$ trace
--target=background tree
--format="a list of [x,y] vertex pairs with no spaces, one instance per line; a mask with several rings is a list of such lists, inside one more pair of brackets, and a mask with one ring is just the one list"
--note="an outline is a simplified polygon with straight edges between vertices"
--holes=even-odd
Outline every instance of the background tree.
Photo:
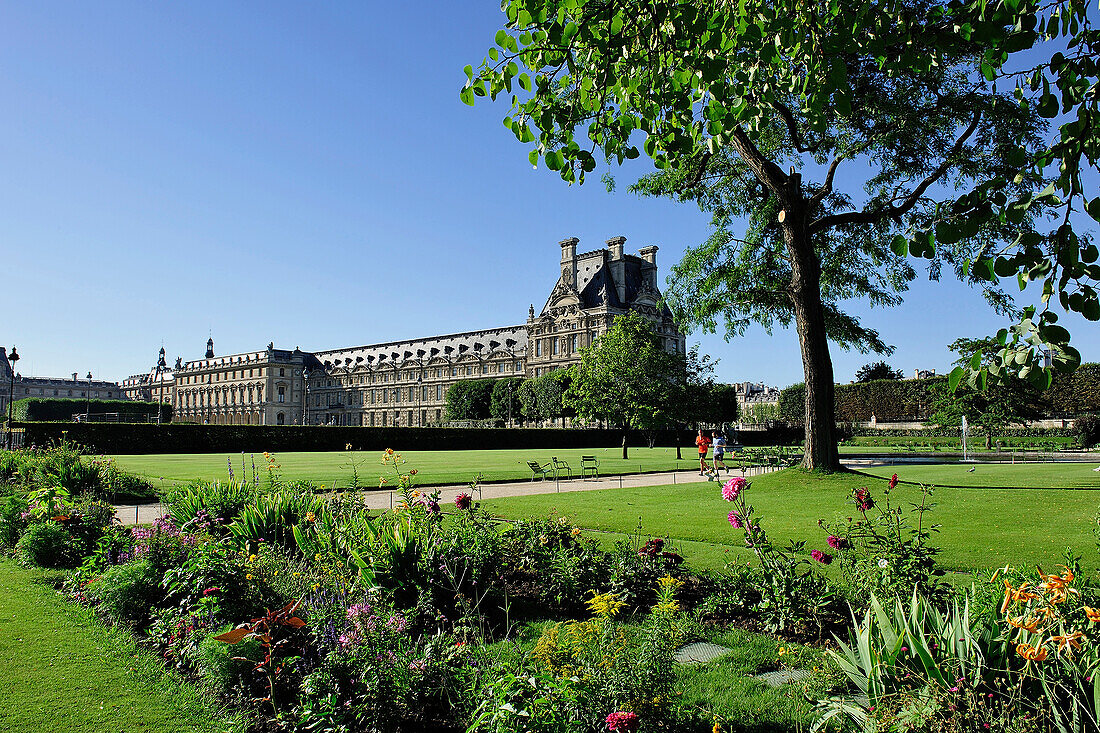
[[[1000,196],[1021,196],[1037,187],[1038,170],[1020,170],[1020,151],[1040,148],[1038,119],[984,77],[981,40],[956,31],[944,5],[928,0],[905,0],[887,5],[868,0],[823,5],[785,0],[685,3],[674,0],[574,1],[505,0],[506,23],[476,76],[469,66],[463,100],[512,92],[512,114],[504,120],[521,142],[536,144],[530,155],[572,183],[595,169],[596,151],[618,162],[640,156],[635,134],[644,138],[643,150],[663,172],[640,183],[642,192],[691,200],[714,216],[716,234],[678,265],[669,295],[680,322],[737,335],[751,323],[795,325],[800,340],[805,378],[805,468],[839,469],[834,420],[834,378],[828,342],[888,354],[878,334],[839,308],[840,300],[863,289],[873,304],[894,305],[910,276],[901,256],[932,256],[934,276],[945,263],[966,279],[984,282],[985,267],[973,269],[1040,210],[1027,210],[1013,221],[954,217],[937,204],[938,186],[1002,180]],[[906,231],[931,227],[943,232],[941,247],[907,244]],[[835,173],[842,166],[864,178],[844,191]],[[747,218],[744,235],[733,236],[731,224]],[[1010,303],[991,289],[991,301],[1006,309]]]
[[731,384],[713,383],[706,386],[702,407],[699,413],[698,420],[711,426],[723,428],[729,424],[737,422],[739,415],[739,405],[736,388]]
[[523,416],[526,421],[538,422],[544,419],[539,410],[538,398],[535,379],[526,379],[519,385],[518,392],[518,396]]
[[495,380],[487,379],[474,379],[472,380],[459,380],[448,388],[445,400],[445,418],[450,421],[482,420],[490,418],[491,398]]
[[[678,460],[682,459],[681,440],[683,430],[688,426],[704,421],[708,422],[729,412],[725,391],[719,391],[716,395],[716,388],[729,385],[717,385],[712,378],[717,363],[708,355],[701,355],[696,344],[684,354],[672,354],[670,383],[672,390],[668,396],[667,417],[673,428]],[[734,415],[737,408],[734,403]]]
[[856,373],[855,378],[855,382],[867,382],[875,380],[899,380],[904,378],[903,372],[899,369],[895,369],[883,360],[863,365]]
[[502,421],[517,420],[523,417],[522,403],[519,396],[520,389],[525,380],[518,376],[495,380],[491,394],[490,415],[493,419]]
[[766,424],[781,419],[778,402],[760,402],[756,403],[748,403],[745,408],[744,413],[743,420],[750,423],[761,424]]
[[[941,385],[934,389],[931,422],[942,428],[959,428],[964,414],[969,424],[981,427],[985,435],[985,448],[991,449],[994,435],[1000,434],[1012,424],[1026,425],[1028,421],[1044,417],[1041,408],[1041,392],[1035,385],[1019,377],[1010,376],[982,390],[968,385],[959,385],[955,390],[948,385]],[[949,345],[952,350],[959,354],[958,365],[995,363],[1002,346],[996,338],[979,339],[961,338]]]
[[565,401],[583,420],[603,420],[623,430],[623,459],[628,458],[627,429],[652,430],[673,421],[676,397],[681,394],[679,376],[682,359],[665,351],[651,324],[634,311],[618,316],[596,343],[581,350],[579,364],[575,365],[572,383],[565,395]]

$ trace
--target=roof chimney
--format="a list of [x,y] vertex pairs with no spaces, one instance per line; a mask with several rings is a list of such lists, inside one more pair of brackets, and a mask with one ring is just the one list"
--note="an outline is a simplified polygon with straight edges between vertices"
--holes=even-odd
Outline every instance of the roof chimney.
[[561,251],[561,279],[565,286],[570,288],[575,287],[576,281],[576,248],[579,238],[571,237],[560,241]]
[[624,245],[627,239],[623,236],[618,236],[607,240],[606,243],[611,253],[611,261],[622,260],[624,255]]

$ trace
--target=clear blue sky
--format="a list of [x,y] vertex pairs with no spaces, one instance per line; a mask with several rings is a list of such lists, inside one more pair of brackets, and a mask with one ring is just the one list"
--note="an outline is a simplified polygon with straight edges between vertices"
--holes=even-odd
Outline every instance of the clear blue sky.
[[[320,349],[521,323],[531,302],[540,307],[556,278],[560,238],[579,236],[582,250],[624,234],[629,252],[656,243],[662,280],[684,249],[708,236],[707,218],[689,206],[606,193],[596,176],[583,186],[567,187],[553,172],[529,166],[526,151],[501,124],[504,106],[460,104],[463,65],[481,60],[502,20],[496,2],[477,3],[234,3],[0,2],[4,42],[0,47],[0,343],[19,346],[23,374],[64,375],[76,371],[114,380],[150,367],[162,342],[170,360],[200,358],[209,332],[219,354],[276,346]],[[858,311],[898,349],[888,361],[910,373],[917,367],[944,370],[952,358],[944,346],[957,337],[985,335],[1001,325],[976,293],[958,284],[918,282],[898,310]],[[801,365],[794,331],[755,332],[727,343],[718,335],[689,336],[721,361],[717,375],[725,381],[758,380],[781,386],[801,380]],[[1096,326],[1065,318],[1086,360],[1100,359]],[[847,381],[870,356],[833,350],[837,381]],[[615,173],[623,185],[649,169],[640,163]]]

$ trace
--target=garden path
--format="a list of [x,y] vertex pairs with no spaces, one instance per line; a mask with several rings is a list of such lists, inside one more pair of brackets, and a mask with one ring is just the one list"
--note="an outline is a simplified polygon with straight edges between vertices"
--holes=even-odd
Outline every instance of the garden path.
[[[711,479],[699,475],[697,471],[666,472],[604,477],[598,479],[544,480],[495,483],[481,485],[473,494],[476,500],[562,492],[574,492],[629,487],[654,486],[681,483],[702,483]],[[127,525],[151,523],[165,514],[164,504],[151,504],[135,505],[116,505],[116,515],[122,523]],[[366,493],[366,507],[373,509],[389,509],[401,500],[401,493],[396,491],[371,490]],[[432,491],[439,489],[441,503],[452,503],[460,493],[470,493],[470,485],[453,485],[426,489]],[[740,470],[733,470],[719,479],[724,481],[727,476],[744,475]],[[749,476],[754,475],[761,469],[751,469]]]

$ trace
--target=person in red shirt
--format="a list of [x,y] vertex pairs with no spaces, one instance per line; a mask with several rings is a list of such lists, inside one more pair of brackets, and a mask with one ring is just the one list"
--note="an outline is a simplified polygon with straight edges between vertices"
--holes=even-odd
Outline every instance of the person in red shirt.
[[700,475],[710,474],[711,469],[707,462],[707,454],[709,450],[711,442],[709,438],[704,433],[702,429],[699,429],[696,443],[699,452],[700,468]]

